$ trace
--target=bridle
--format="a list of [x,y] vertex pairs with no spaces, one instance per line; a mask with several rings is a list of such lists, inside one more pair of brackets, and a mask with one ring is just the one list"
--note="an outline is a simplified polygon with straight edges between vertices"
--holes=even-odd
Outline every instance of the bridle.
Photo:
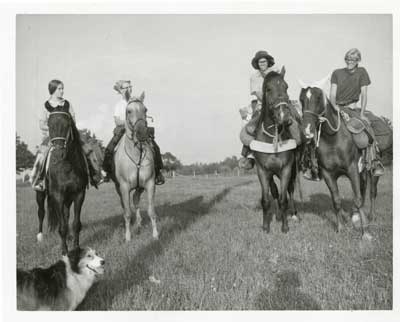
[[[54,137],[50,139],[50,144],[53,149],[58,148],[60,149],[61,148],[65,149],[69,140],[73,135],[72,129],[71,126],[70,126],[66,137]],[[56,111],[54,112],[50,112],[49,117],[52,115],[57,114],[67,115],[69,122],[71,119],[71,118],[70,114],[66,112]],[[61,145],[53,143],[56,141],[63,141],[63,144]]]
[[[131,133],[131,137],[126,132],[126,137],[131,141],[133,142],[134,148],[138,146],[139,152],[139,160],[135,161],[128,152],[126,144],[124,144],[124,150],[126,154],[132,162],[133,162],[137,169],[137,187],[139,187],[139,179],[140,169],[142,165],[142,163],[145,158],[146,154],[146,150],[142,148],[144,143],[145,143],[146,139],[140,140],[138,139],[136,134],[136,141],[135,139],[135,135],[137,132],[136,126],[141,122],[144,122],[146,129],[147,127],[147,123],[146,119],[142,118],[138,118],[134,124],[132,126],[131,123],[127,120],[126,122],[127,126]],[[141,100],[137,99],[133,99],[128,102],[128,104],[132,102],[138,102],[142,104],[144,103]],[[152,118],[153,119],[151,116],[146,118]]]
[[341,122],[340,111],[337,111],[337,116],[338,122],[336,127],[334,127],[331,123],[328,118],[324,117],[327,113],[327,105],[325,101],[324,104],[324,109],[322,112],[318,113],[308,110],[303,111],[303,114],[309,114],[315,118],[318,122],[317,129],[318,127],[317,134],[317,140],[316,145],[318,148],[319,144],[322,126],[322,124],[326,122],[330,129],[335,134],[339,131],[341,124]]
[[[262,132],[269,137],[273,138],[275,141],[277,137],[281,135],[284,129],[282,128],[280,132],[278,134],[278,125],[275,123],[267,127],[265,130],[264,121],[263,119],[261,126],[262,128]],[[272,109],[277,109],[275,108],[280,107],[282,113],[282,106],[289,106],[289,104],[288,103],[284,101],[280,101],[273,106]],[[271,128],[274,127],[274,133],[272,134],[267,131],[270,127]]]

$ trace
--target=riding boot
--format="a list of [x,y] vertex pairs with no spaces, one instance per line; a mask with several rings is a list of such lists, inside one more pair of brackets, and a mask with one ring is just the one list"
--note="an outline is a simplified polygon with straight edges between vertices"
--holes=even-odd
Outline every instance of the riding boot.
[[151,143],[154,151],[154,164],[156,177],[155,180],[156,185],[161,185],[165,183],[165,179],[162,173],[161,174],[161,170],[163,167],[163,162],[159,146],[157,144],[154,139],[151,139]]
[[42,153],[38,154],[36,162],[38,163],[38,170],[35,174],[35,178],[32,178],[32,188],[36,191],[43,191],[46,189],[45,184],[45,182],[46,164],[47,159],[49,150],[47,149],[43,156],[43,154]]
[[103,182],[108,182],[110,179],[112,172],[113,157],[115,148],[125,132],[125,127],[121,125],[115,128],[113,132],[113,136],[109,143],[108,144],[105,150],[104,158],[102,166],[103,170],[106,172],[106,176],[103,178]]
[[251,155],[251,151],[249,147],[244,145],[243,144],[241,155],[244,157],[239,160],[239,167],[245,169],[245,170],[249,170],[253,168],[255,163],[254,157]]
[[372,172],[373,176],[381,176],[384,174],[385,170],[383,165],[379,157],[379,150],[375,140],[368,148],[369,150],[370,148],[370,154],[372,162],[371,163]]

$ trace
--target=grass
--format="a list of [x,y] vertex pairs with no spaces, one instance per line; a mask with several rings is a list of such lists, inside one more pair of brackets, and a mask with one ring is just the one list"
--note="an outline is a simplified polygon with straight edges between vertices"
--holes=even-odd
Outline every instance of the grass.
[[[159,242],[151,238],[151,226],[148,219],[144,221],[146,225],[140,235],[134,235],[131,242],[125,244],[122,211],[112,184],[101,186],[99,190],[89,189],[83,208],[82,219],[81,245],[95,248],[106,260],[106,273],[90,290],[84,302],[79,306],[80,310],[304,310],[312,309],[335,310],[387,310],[392,308],[392,175],[390,171],[380,180],[377,204],[377,218],[370,226],[370,233],[374,238],[372,242],[363,242],[358,231],[348,223],[339,235],[333,229],[334,217],[331,200],[325,182],[315,183],[302,180],[304,203],[297,202],[301,222],[289,221],[290,232],[286,235],[280,232],[280,223],[273,221],[270,235],[261,230],[262,212],[259,204],[260,187],[256,176],[207,178],[177,177],[157,189],[156,199],[160,233]],[[42,245],[36,244],[37,220],[34,192],[27,185],[17,184],[17,266],[26,269],[36,266],[47,266],[60,258],[60,243],[58,234],[46,234]],[[342,196],[350,196],[350,184],[345,180],[340,180],[340,188]],[[150,275],[161,281],[158,285],[149,281]],[[351,200],[344,199],[346,209],[351,209]]]

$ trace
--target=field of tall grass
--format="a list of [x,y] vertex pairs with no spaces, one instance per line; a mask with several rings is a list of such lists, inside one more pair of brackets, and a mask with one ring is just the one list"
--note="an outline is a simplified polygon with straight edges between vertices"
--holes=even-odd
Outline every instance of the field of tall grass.
[[[360,233],[349,222],[338,235],[334,230],[335,218],[329,193],[324,182],[313,183],[302,180],[304,203],[297,201],[301,222],[289,221],[290,232],[286,234],[280,233],[281,224],[273,220],[270,235],[262,231],[262,211],[260,205],[260,186],[256,176],[200,178],[176,177],[157,189],[156,202],[159,219],[160,240],[152,240],[150,224],[144,207],[145,226],[140,235],[134,235],[131,242],[125,243],[122,209],[112,184],[102,185],[99,190],[89,189],[82,211],[81,245],[93,247],[106,261],[106,272],[91,289],[78,310],[286,310],[387,310],[392,308],[392,173],[389,169],[378,185],[377,219],[368,226],[373,241],[362,241]],[[42,244],[36,243],[37,221],[35,195],[29,186],[17,182],[17,264],[19,268],[29,269],[35,266],[47,266],[61,258],[59,234],[46,233]],[[351,191],[349,181],[342,179],[339,184],[346,209],[351,209]]]

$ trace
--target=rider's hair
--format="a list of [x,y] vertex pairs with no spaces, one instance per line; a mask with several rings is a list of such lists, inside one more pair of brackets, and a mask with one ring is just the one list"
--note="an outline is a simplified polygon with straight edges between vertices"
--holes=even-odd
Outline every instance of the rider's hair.
[[349,59],[353,59],[360,63],[361,59],[361,53],[357,48],[353,48],[349,50],[348,50],[345,55],[345,61]]
[[63,86],[63,82],[59,80],[55,79],[53,80],[51,80],[48,85],[48,89],[51,96],[56,90],[57,88],[61,83]]

